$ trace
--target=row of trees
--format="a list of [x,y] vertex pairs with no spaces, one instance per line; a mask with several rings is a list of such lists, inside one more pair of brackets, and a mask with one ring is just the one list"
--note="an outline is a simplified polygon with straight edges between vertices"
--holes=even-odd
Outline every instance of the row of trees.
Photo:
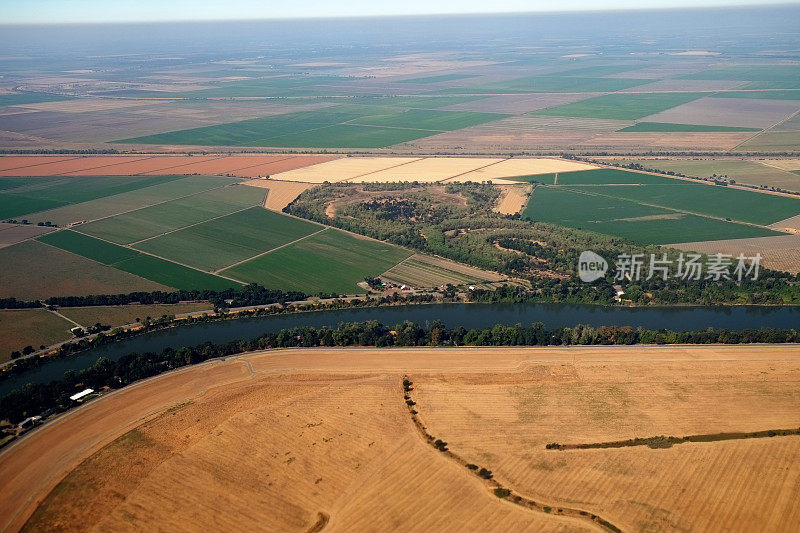
[[61,379],[47,384],[29,384],[6,395],[0,401],[0,412],[12,422],[16,423],[31,415],[68,409],[71,405],[69,398],[78,388],[119,388],[139,380],[178,368],[212,359],[250,351],[294,347],[340,346],[508,346],[593,345],[755,343],[800,343],[800,331],[793,329],[762,328],[737,331],[710,329],[695,331],[654,330],[624,326],[605,326],[597,327],[582,325],[549,329],[542,323],[510,326],[497,325],[491,328],[466,329],[462,327],[448,328],[439,320],[426,327],[407,321],[390,328],[377,321],[355,323],[343,323],[335,328],[296,327],[266,334],[250,340],[236,340],[219,344],[207,342],[196,346],[164,349],[161,353],[131,353],[115,361],[101,357],[92,367],[79,371],[67,371]]

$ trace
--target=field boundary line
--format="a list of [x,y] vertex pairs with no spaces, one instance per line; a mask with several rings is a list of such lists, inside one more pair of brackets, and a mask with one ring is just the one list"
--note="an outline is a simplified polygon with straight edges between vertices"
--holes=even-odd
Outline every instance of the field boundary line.
[[412,423],[420,436],[432,447],[481,480],[491,493],[499,499],[514,504],[527,510],[552,516],[579,519],[603,530],[620,533],[621,529],[594,513],[577,508],[553,504],[548,505],[539,501],[517,494],[496,480],[491,470],[487,470],[485,467],[478,471],[478,465],[470,463],[465,459],[448,448],[447,442],[437,439],[429,432],[427,427],[420,420],[416,402],[410,397],[414,384],[406,373],[402,382],[403,395]]
[[181,227],[153,236],[126,244],[120,246],[128,247],[139,251],[141,251],[132,247],[138,244],[161,237],[186,229],[238,213],[257,207],[262,207],[262,204],[254,204],[228,213],[215,216],[211,218],[194,223]]
[[564,185],[556,187],[545,184],[540,185],[557,190],[563,190],[578,194],[583,194],[591,196],[596,196],[610,199],[626,201],[645,206],[662,209],[679,213],[703,217],[710,219],[718,220],[723,222],[734,223],[766,229],[773,231],[778,231],[769,226],[738,220],[732,218],[729,220],[724,217],[719,217],[707,214],[689,211],[657,204],[653,204],[636,200],[594,192],[580,190],[570,189],[570,185]]
[[756,133],[742,142],[726,151],[729,152],[736,150],[741,146],[746,143],[758,137],[780,125],[790,120],[796,116],[800,113],[800,108],[796,111],[786,116],[777,122],[766,128],[764,128],[760,131]]
[[[505,158],[498,161],[473,169],[443,179],[438,181],[438,183],[444,183],[448,181],[464,175],[490,167],[511,159],[513,158]],[[495,178],[498,179],[504,179],[502,178]]]
[[[153,257],[207,274],[217,275],[217,276],[233,281],[242,285],[246,285],[246,283],[237,279],[213,273],[188,264],[183,263],[154,254],[149,252],[120,245],[111,241],[70,228],[70,230],[85,236],[103,241],[107,243],[139,253]],[[125,260],[113,264],[99,263],[114,268],[117,268],[113,265],[125,262]],[[157,283],[156,281],[139,276],[152,282]]]
[[[165,204],[174,201],[187,198],[210,191],[221,189],[225,187],[237,185],[237,183],[226,183],[226,184],[208,189],[206,189],[178,197],[165,200],[128,210],[98,218],[89,220],[82,225],[87,225],[90,223],[126,214],[156,206]],[[77,206],[81,203],[75,204],[67,204],[71,206]],[[180,181],[187,178],[183,178],[173,181]],[[150,188],[146,187],[138,190],[144,190]],[[103,198],[113,198],[115,195]],[[160,184],[156,184],[151,186],[155,186]],[[123,195],[127,193],[119,193]]]
[[[181,167],[182,166],[188,166],[197,162],[190,162],[192,163],[186,163],[160,168],[153,170],[136,174],[137,175],[160,175],[159,173],[162,171]],[[202,163],[222,159],[229,156],[222,155],[220,156],[212,157],[198,161],[197,163]],[[168,157],[173,157],[171,156],[165,156]],[[185,176],[189,176],[188,174]]]
[[[51,161],[42,163],[38,163],[30,165],[26,165],[4,169],[0,169],[0,171],[5,172],[21,169],[51,164],[58,162],[63,162],[70,161],[76,159],[80,159],[79,155],[74,157],[68,157],[64,159],[59,159],[56,161]],[[26,176],[29,177],[40,177],[38,176]],[[29,157],[35,157],[34,155]],[[0,161],[2,161],[2,158],[0,158]]]
[[218,273],[228,269],[233,268],[249,261],[268,254],[272,252],[291,245],[332,228],[326,226],[321,229],[290,242],[281,245],[269,250],[260,253],[249,258],[245,259],[211,272],[212,274],[219,275]]
[[420,157],[404,163],[398,163],[400,164],[390,166],[385,168],[364,173],[348,178],[337,183],[351,182],[350,180],[356,179],[361,177],[368,176],[372,174],[400,167],[408,164],[427,159],[427,157]]
[[[106,168],[110,166],[114,166],[122,163],[117,162],[95,167],[90,167],[57,174],[55,175],[62,175],[67,176],[72,174],[76,172],[81,172]],[[131,161],[123,161],[123,163],[132,162],[142,161],[152,159],[157,156],[148,156],[146,157],[137,158],[135,159],[131,158]],[[91,157],[85,159],[91,159]],[[79,157],[78,159],[83,159]]]
[[50,309],[49,307],[44,308],[49,312],[54,314],[70,322],[76,326],[79,327],[84,328],[84,326],[83,325],[78,323],[74,320],[62,314],[58,311],[54,309]]

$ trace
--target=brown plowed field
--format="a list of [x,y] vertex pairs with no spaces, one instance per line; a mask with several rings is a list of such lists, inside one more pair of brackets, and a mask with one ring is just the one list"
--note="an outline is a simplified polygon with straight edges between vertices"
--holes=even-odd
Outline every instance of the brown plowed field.
[[269,175],[332,160],[340,156],[296,156],[279,154],[267,156],[231,156],[217,155],[197,156],[163,155],[54,157],[26,156],[0,156],[0,176],[102,175],[183,174],[231,174],[243,177],[255,177]]
[[411,421],[400,382],[405,373],[414,381],[413,396],[428,432],[447,441],[451,451],[494,471],[496,479],[519,495],[596,513],[625,530],[791,529],[800,517],[795,501],[800,494],[800,437],[793,436],[708,443],[682,443],[666,449],[545,450],[546,442],[569,443],[646,436],[797,427],[800,398],[796,392],[796,375],[800,368],[800,348],[793,346],[645,347],[417,349],[297,349],[252,354],[204,364],[157,377],[98,399],[53,421],[0,452],[0,489],[4,495],[0,526],[3,531],[61,529],[65,531],[183,529],[302,531],[321,521],[325,530],[440,531],[551,531],[599,529],[595,522],[527,509],[496,497],[476,475],[427,444]]

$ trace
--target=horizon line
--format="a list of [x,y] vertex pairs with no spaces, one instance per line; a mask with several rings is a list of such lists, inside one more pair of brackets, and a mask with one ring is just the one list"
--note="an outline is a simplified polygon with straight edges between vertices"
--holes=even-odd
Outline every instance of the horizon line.
[[0,23],[0,27],[43,26],[84,26],[149,24],[231,22],[302,21],[326,20],[379,19],[406,18],[493,16],[512,15],[555,15],[627,12],[680,11],[688,11],[791,7],[800,8],[800,0],[791,0],[766,3],[734,3],[722,5],[685,5],[670,7],[659,6],[653,7],[625,7],[601,9],[562,9],[554,10],[544,9],[528,11],[513,10],[505,11],[444,12],[436,13],[407,13],[385,14],[346,15],[288,16],[244,18],[238,17],[225,18],[165,19],[78,21],[57,22],[53,21],[25,21],[6,23]]

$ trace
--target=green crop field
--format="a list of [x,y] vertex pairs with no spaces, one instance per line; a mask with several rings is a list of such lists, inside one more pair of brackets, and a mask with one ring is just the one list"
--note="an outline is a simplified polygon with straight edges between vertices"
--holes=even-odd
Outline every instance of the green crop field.
[[121,244],[128,244],[152,237],[187,226],[263,203],[264,191],[258,188],[245,186],[230,186],[201,193],[133,211],[80,226],[82,232]]
[[584,191],[609,197],[628,200],[710,216],[763,225],[767,225],[800,214],[800,199],[754,192],[729,187],[675,180],[671,183],[622,186],[591,186],[569,185],[571,189]]
[[96,176],[94,177],[68,177],[45,180],[39,179],[30,179],[12,188],[6,188],[0,195],[0,218],[7,218],[25,214],[31,214],[67,205],[80,203],[137,190],[178,179],[177,176],[124,177]]
[[136,248],[159,256],[178,261],[198,268],[213,271],[298,239],[323,228],[315,223],[297,219],[259,207],[249,209],[136,244]]
[[190,145],[270,146],[279,147],[318,147],[379,148],[428,136],[440,131],[447,131],[503,118],[500,114],[467,112],[449,112],[420,109],[406,111],[398,110],[397,106],[343,105],[311,111],[292,113],[217,125],[177,131],[118,141],[128,143]]
[[745,150],[781,152],[796,152],[800,143],[800,131],[769,131],[749,139],[743,143],[736,147],[736,149]]
[[21,92],[17,93],[0,94],[0,106],[20,105],[45,102],[68,100],[73,99],[72,97],[55,94],[34,92]]
[[259,283],[267,287],[288,290],[300,290],[308,293],[331,292],[347,294],[364,291],[356,285],[368,276],[377,276],[411,255],[409,251],[390,244],[357,237],[335,229],[329,229],[320,233],[222,272],[237,279]]
[[762,130],[756,128],[702,125],[682,124],[646,122],[640,122],[625,128],[618,131],[625,132],[746,132],[750,131],[755,132]]
[[761,228],[693,215],[680,213],[661,208],[643,205],[634,201],[579,192],[575,190],[552,187],[537,187],[522,215],[532,220],[556,224],[621,237],[644,244],[658,244],[777,235],[781,233]]
[[110,216],[163,202],[172,200],[237,182],[240,179],[215,176],[179,176],[178,179],[168,179],[160,183],[136,190],[97,199],[38,212],[34,215],[29,211],[28,218],[35,222],[49,220],[56,224],[63,225],[82,220],[93,220]]
[[451,131],[504,118],[508,115],[489,113],[446,111],[415,109],[411,109],[403,111],[392,111],[386,114],[369,116],[356,119],[350,123],[374,126],[385,126],[407,128],[427,129],[441,131]]
[[720,160],[708,159],[704,160],[692,159],[627,159],[614,161],[615,164],[637,163],[647,168],[676,172],[688,176],[706,178],[715,176],[726,176],[740,183],[782,188],[796,191],[800,191],[800,179],[794,174],[756,161],[734,160]]
[[771,91],[727,91],[714,94],[709,97],[716,98],[741,98],[762,99],[785,100],[800,100],[800,90],[782,90],[773,90]]
[[167,286],[188,290],[195,289],[211,289],[222,290],[226,288],[240,286],[235,282],[154,257],[86,235],[69,230],[63,230],[43,236],[37,240],[115,268]]
[[726,66],[680,76],[684,79],[717,80],[738,80],[756,82],[765,82],[769,84],[777,84],[786,83],[795,86],[800,82],[800,65],[792,64],[784,65],[748,65]]
[[554,75],[552,76],[533,76],[466,87],[455,87],[437,90],[430,94],[453,94],[466,93],[470,94],[513,93],[568,92],[613,92],[647,83],[652,80],[593,77],[583,77],[567,75]]
[[620,93],[599,96],[581,101],[532,112],[533,115],[559,116],[626,120],[635,120],[697,99],[708,95],[704,93],[670,93],[648,94],[631,94]]
[[[580,184],[593,185],[618,184],[673,183],[673,179],[643,173],[607,168],[602,168],[591,170],[566,172],[558,173],[558,185],[573,185]],[[555,173],[509,178],[516,181],[535,182],[554,185]]]

